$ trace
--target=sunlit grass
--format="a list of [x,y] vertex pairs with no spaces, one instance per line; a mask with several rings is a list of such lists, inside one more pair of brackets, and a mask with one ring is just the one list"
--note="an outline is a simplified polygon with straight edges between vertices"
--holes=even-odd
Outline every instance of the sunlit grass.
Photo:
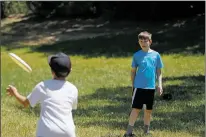
[[[74,118],[77,129],[77,133],[79,137],[114,137],[123,135],[127,126],[130,111],[131,95],[130,67],[131,63],[131,57],[107,58],[103,56],[87,58],[83,56],[71,56],[72,64],[72,74],[66,79],[76,85],[79,90],[79,101],[78,108],[74,114]],[[154,137],[204,137],[204,109],[204,56],[200,54],[198,55],[167,54],[162,56],[165,67],[163,70],[163,84],[165,93],[170,93],[173,95],[173,99],[169,101],[162,100],[159,96],[155,95],[155,107],[151,124],[151,129]],[[16,100],[5,95],[5,89],[8,84],[13,84],[18,88],[19,92],[26,96],[30,93],[33,87],[42,80],[51,78],[51,74],[50,69],[47,63],[47,54],[36,52],[31,53],[29,48],[18,49],[9,51],[15,53],[25,60],[32,67],[33,71],[31,74],[24,71],[20,68],[9,58],[8,53],[4,48],[2,48],[1,59],[1,81],[2,113],[2,137],[30,137],[35,136],[36,129],[36,125],[39,115],[39,107],[32,109],[25,109],[18,104]],[[135,125],[135,129],[134,131],[137,136],[143,136],[142,129],[143,122],[142,119],[142,112]]]

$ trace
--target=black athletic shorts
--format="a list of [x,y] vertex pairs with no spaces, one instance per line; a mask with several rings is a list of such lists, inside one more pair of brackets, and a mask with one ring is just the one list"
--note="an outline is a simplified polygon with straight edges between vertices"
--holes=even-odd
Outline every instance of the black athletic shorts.
[[132,100],[132,108],[142,109],[143,108],[143,104],[146,104],[146,108],[147,110],[151,110],[153,109],[154,97],[155,89],[147,89],[135,88],[133,89]]

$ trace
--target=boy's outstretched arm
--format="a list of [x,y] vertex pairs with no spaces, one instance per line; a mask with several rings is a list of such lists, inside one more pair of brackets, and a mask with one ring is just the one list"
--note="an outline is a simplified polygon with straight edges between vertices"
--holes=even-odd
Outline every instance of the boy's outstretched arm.
[[157,69],[157,77],[158,85],[157,90],[159,93],[160,96],[163,92],[162,83],[162,73],[161,69]]
[[29,105],[30,104],[28,99],[24,96],[18,93],[17,89],[13,86],[9,85],[7,89],[5,90],[7,90],[7,94],[11,96],[15,96],[16,99],[23,105],[25,106],[23,107],[28,107]]

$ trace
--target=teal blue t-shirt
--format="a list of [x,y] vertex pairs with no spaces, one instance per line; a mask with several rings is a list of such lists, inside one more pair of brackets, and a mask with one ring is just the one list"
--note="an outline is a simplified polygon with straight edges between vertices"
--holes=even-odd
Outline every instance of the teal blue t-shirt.
[[132,63],[132,68],[137,68],[136,75],[134,81],[134,88],[151,89],[155,89],[156,79],[156,70],[160,68],[163,68],[163,63],[161,57],[159,53],[153,50],[154,51],[148,52],[144,52],[143,50],[139,50],[141,51],[137,51],[133,56]]

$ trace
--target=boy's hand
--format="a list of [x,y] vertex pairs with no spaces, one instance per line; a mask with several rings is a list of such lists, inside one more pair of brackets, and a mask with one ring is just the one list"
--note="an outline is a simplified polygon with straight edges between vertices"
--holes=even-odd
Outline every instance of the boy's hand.
[[162,95],[163,91],[162,86],[157,86],[157,90],[160,96]]
[[16,95],[18,93],[17,89],[13,86],[9,85],[7,89],[6,89],[7,91],[7,95],[12,96]]

